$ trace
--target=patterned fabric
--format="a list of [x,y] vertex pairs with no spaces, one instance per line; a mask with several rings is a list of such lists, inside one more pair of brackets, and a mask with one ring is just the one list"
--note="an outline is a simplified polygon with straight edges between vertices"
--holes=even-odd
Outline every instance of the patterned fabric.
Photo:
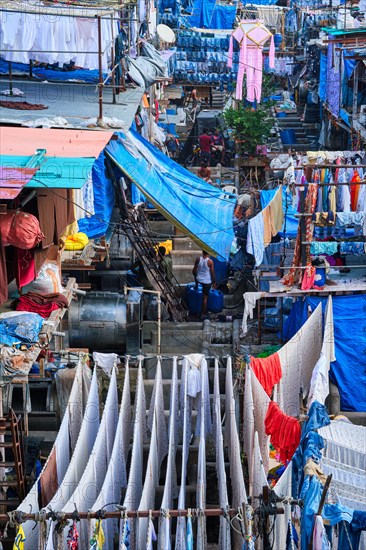
[[16,536],[14,541],[13,550],[24,550],[24,543],[26,539],[24,531],[22,525],[19,525]]
[[287,414],[295,417],[300,414],[299,401],[299,397],[300,393],[305,396],[308,392],[313,370],[319,359],[323,342],[322,327],[322,307],[320,303],[315,310],[301,328],[278,352],[280,358],[282,369],[282,378],[279,384],[279,403],[282,410]]
[[129,523],[128,519],[124,519],[121,523],[120,535],[120,539],[119,546],[120,544],[119,550],[129,550],[130,546],[130,530]]
[[75,520],[69,530],[67,537],[67,546],[68,550],[78,550],[79,545],[78,544],[78,540],[79,536]]
[[[300,224],[299,224],[293,259],[292,266],[288,274],[283,279],[283,283],[288,286],[293,286],[297,281],[301,280],[301,275],[296,268],[300,266],[301,262],[301,233]],[[317,198],[318,187],[317,183],[308,183],[307,194],[305,198],[305,205],[304,212],[306,213],[313,214],[315,209]],[[307,243],[312,241],[314,227],[311,216],[306,216],[305,220],[306,232],[305,239]],[[310,252],[310,246],[306,244],[306,265],[307,263],[306,272],[307,276],[310,277],[315,273],[315,269],[311,264],[312,260]]]
[[102,525],[102,521],[99,519],[96,523],[94,531],[89,543],[89,550],[103,550],[103,546],[105,541],[103,529]]
[[341,242],[340,245],[340,253],[344,255],[352,254],[353,255],[360,255],[365,254],[365,242]]

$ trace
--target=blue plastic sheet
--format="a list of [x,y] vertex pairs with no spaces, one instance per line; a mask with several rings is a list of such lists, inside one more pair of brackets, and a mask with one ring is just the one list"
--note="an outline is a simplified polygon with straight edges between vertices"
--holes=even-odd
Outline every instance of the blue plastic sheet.
[[[282,238],[283,237],[293,238],[297,236],[298,226],[298,219],[294,216],[297,212],[292,203],[292,197],[291,193],[287,192],[287,188],[283,186],[283,209],[285,213],[285,221],[283,226],[279,234]],[[262,190],[260,196],[262,210],[266,207],[273,198],[278,188],[270,190]]]
[[[49,69],[38,67],[34,67],[32,70],[32,74],[34,78],[38,78],[43,80],[58,81],[67,81],[76,79],[85,82],[99,82],[99,71],[95,69],[91,70],[85,69],[79,69],[68,71]],[[29,74],[30,69],[29,64],[12,62],[12,68],[13,74],[17,72],[23,72]],[[0,58],[0,74],[9,74],[9,63],[2,58]],[[107,73],[103,73],[103,80],[107,77]]]
[[321,101],[325,101],[326,97],[326,93],[327,71],[327,55],[320,53],[320,66],[319,85],[318,92],[319,98]]
[[133,130],[126,134],[118,133],[119,139],[111,141],[106,148],[106,152],[127,177],[135,184],[149,201],[168,219],[177,227],[183,231],[211,254],[224,260],[228,259],[232,242],[234,237],[233,224],[233,215],[236,197],[232,195],[227,195],[194,175],[162,153]]
[[189,18],[189,23],[190,27],[216,29],[231,29],[234,23],[237,9],[236,2],[233,6],[227,5],[223,5],[216,2],[216,0],[195,0],[193,7],[192,15]]
[[[333,296],[333,305],[335,348],[336,361],[330,364],[330,377],[339,389],[341,402],[341,410],[347,411],[366,412],[366,362],[365,345],[366,323],[366,294],[349,296]],[[291,338],[307,320],[307,311],[308,305],[313,311],[321,301],[324,315],[327,298],[313,297],[308,296],[303,300],[298,300],[294,305],[290,315],[284,326],[284,336],[286,340]]]
[[85,233],[90,238],[97,238],[105,235],[109,227],[114,203],[114,191],[113,184],[106,174],[105,165],[105,154],[103,150],[94,163],[92,170],[92,175],[94,199],[94,215],[88,218],[84,218],[78,221],[79,231]]
[[0,319],[0,343],[11,346],[20,342],[21,343],[30,344],[38,342],[38,335],[43,323],[43,318],[36,313],[30,313],[25,313],[2,319]]

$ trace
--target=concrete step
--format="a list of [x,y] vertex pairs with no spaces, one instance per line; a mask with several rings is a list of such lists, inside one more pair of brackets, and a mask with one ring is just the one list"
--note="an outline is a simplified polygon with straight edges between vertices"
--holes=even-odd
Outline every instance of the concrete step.
[[177,250],[171,250],[172,266],[174,271],[177,267],[183,265],[191,265],[191,273],[193,268],[195,261],[199,254],[197,250],[184,250],[181,249]]
[[174,267],[173,271],[176,278],[179,284],[186,284],[192,282],[193,278],[192,271],[193,267],[192,263],[188,265],[178,265]]
[[173,238],[173,249],[176,250],[188,250],[186,251],[193,250],[200,251],[201,249],[193,240],[188,237],[183,237],[181,238]]

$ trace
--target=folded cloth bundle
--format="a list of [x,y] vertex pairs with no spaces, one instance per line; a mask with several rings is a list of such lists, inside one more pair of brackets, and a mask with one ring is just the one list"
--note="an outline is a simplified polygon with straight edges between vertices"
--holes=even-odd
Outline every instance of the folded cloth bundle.
[[27,294],[23,295],[12,303],[12,306],[18,311],[25,311],[38,313],[41,317],[46,318],[55,310],[61,308],[68,307],[68,302],[66,298],[63,294],[59,293],[42,294],[35,292],[28,292]]

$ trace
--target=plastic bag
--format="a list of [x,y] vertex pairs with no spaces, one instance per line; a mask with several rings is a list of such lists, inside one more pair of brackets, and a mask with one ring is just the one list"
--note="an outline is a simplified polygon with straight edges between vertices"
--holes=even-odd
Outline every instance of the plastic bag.
[[43,264],[43,265],[37,275],[36,279],[31,283],[22,289],[23,293],[24,294],[30,291],[34,292],[38,292],[43,294],[54,293],[62,293],[63,289],[60,276],[59,269],[57,264],[52,262],[47,262]]

